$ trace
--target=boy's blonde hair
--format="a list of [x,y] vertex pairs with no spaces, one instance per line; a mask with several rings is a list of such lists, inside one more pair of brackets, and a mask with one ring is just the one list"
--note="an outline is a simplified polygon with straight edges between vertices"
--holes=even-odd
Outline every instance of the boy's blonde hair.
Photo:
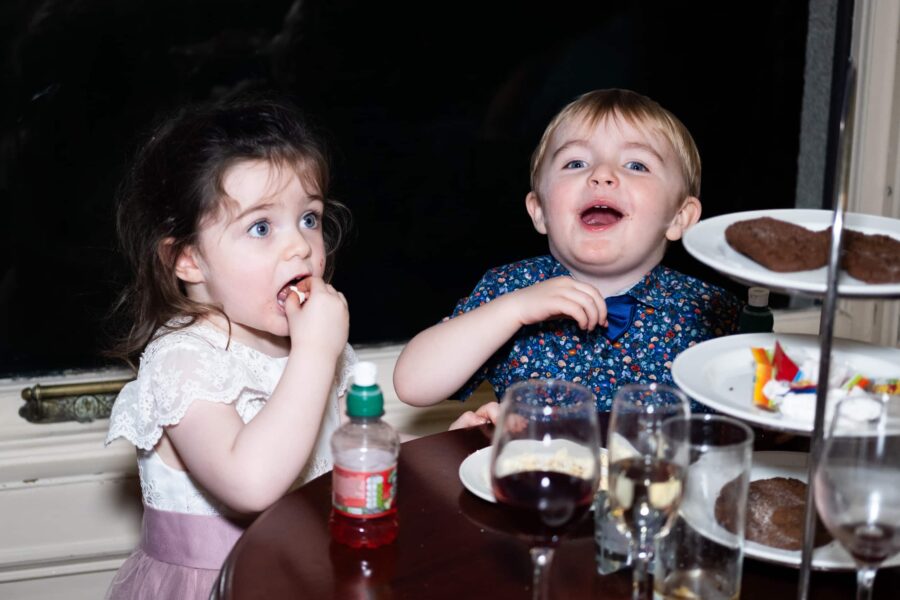
[[681,163],[686,195],[700,198],[701,165],[699,152],[691,135],[682,122],[656,102],[638,93],[623,89],[607,89],[588,92],[580,96],[561,110],[548,125],[531,158],[531,188],[538,192],[539,170],[545,160],[551,139],[562,124],[575,120],[582,120],[591,127],[606,118],[621,118],[638,127],[646,127],[663,136],[672,146]]

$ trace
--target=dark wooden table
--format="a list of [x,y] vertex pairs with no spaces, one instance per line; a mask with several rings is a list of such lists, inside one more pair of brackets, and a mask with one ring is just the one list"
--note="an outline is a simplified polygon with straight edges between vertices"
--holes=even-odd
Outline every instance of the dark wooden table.
[[[458,466],[467,455],[489,444],[490,429],[486,427],[435,434],[402,444],[398,477],[399,536],[395,543],[376,550],[356,551],[331,542],[327,525],[330,511],[331,475],[327,473],[289,494],[261,515],[240,539],[227,559],[220,579],[218,597],[231,599],[356,598],[457,600],[461,598],[530,599],[531,569],[527,546],[508,531],[502,507],[477,498],[465,489],[458,478]],[[573,536],[562,543],[552,564],[550,585],[553,598],[627,600],[630,596],[630,570],[603,577],[596,574],[591,519],[585,519]],[[749,559],[745,560],[742,599],[793,600],[797,597],[798,570]],[[810,600],[844,600],[855,597],[855,578],[852,572],[816,572],[811,576]],[[900,568],[880,570],[875,583],[875,598],[897,598],[900,590]]]

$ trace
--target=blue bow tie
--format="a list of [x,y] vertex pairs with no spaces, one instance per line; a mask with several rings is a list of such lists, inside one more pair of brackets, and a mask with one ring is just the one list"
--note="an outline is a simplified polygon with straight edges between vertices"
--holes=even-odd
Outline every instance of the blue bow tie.
[[614,342],[628,330],[634,321],[637,306],[637,302],[631,295],[624,295],[614,296],[605,298],[607,309],[608,326],[603,333],[610,341]]

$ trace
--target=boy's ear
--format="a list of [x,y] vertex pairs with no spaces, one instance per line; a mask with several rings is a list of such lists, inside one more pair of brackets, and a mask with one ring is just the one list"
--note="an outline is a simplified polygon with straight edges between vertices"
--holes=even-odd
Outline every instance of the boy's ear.
[[[195,248],[192,246],[186,246],[175,258],[175,273],[178,278],[186,283],[201,283],[205,281],[203,273],[198,263]],[[159,249],[161,259],[165,262],[172,261],[174,238],[166,238],[161,243]]]
[[685,231],[699,220],[702,209],[699,199],[693,196],[686,197],[681,206],[675,215],[669,227],[666,231],[666,238],[670,241],[675,241],[681,239]]
[[540,201],[537,195],[534,191],[530,191],[526,196],[526,209],[532,220],[533,225],[538,232],[542,234],[548,234]]

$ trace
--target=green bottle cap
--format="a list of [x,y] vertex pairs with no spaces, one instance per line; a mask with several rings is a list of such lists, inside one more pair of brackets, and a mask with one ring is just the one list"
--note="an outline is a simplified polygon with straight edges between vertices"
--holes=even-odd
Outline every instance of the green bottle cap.
[[351,417],[381,417],[384,413],[384,401],[382,392],[376,381],[377,368],[373,362],[363,361],[355,364],[353,376],[354,380],[347,397],[347,415]]

